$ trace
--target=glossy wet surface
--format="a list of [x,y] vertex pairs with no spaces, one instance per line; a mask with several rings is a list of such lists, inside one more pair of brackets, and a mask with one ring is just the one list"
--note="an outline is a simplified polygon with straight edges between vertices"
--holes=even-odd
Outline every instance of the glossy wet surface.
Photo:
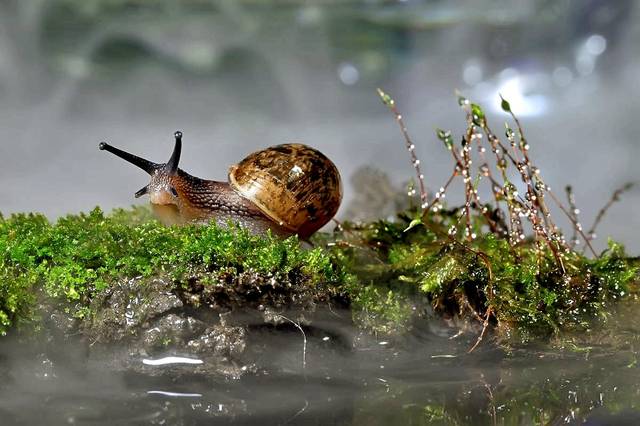
[[[360,337],[348,342],[347,333],[341,337],[307,329],[306,344],[299,330],[293,329],[279,334],[265,334],[254,337],[254,343],[265,347],[257,361],[261,371],[236,379],[211,379],[195,373],[196,358],[182,351],[176,358],[128,359],[131,365],[146,363],[146,373],[112,370],[117,360],[104,348],[98,353],[80,342],[19,343],[5,339],[0,347],[0,413],[3,425],[66,424],[93,425],[127,424],[138,425],[260,424],[375,425],[409,424],[481,425],[578,424],[603,425],[635,424],[640,418],[640,373],[638,369],[636,347],[625,345],[616,348],[605,342],[561,352],[538,346],[508,354],[484,345],[471,354],[466,353],[473,341],[470,336],[453,338],[443,329],[433,332],[416,332],[401,343]],[[629,320],[628,334],[638,324]],[[194,363],[193,375],[188,363]]]

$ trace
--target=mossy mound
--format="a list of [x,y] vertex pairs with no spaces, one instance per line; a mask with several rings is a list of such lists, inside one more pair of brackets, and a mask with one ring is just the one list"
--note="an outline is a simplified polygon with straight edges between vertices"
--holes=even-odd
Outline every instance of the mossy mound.
[[638,259],[628,257],[621,245],[611,241],[608,248],[595,258],[590,258],[575,251],[563,254],[563,273],[550,250],[539,251],[534,241],[526,241],[515,248],[488,232],[467,243],[445,237],[451,222],[458,220],[454,211],[443,211],[416,225],[410,214],[401,214],[395,222],[383,221],[361,225],[345,223],[335,246],[341,247],[336,254],[344,268],[358,276],[357,286],[347,286],[355,313],[366,321],[362,324],[380,332],[390,332],[416,325],[416,320],[425,315],[447,319],[455,328],[481,331],[486,324],[506,344],[518,344],[540,339],[547,341],[552,338],[597,328],[605,324],[619,300],[636,300],[638,296]]
[[621,245],[611,242],[608,249],[593,260],[575,251],[563,254],[565,273],[560,271],[551,251],[540,251],[532,240],[515,247],[487,232],[468,244],[447,237],[447,230],[456,217],[455,211],[444,210],[416,223],[417,211],[400,214],[395,221],[380,221],[361,225],[346,223],[332,234],[320,234],[315,237],[316,248],[306,249],[294,238],[255,237],[240,229],[211,226],[165,227],[148,216],[148,209],[138,208],[105,215],[99,208],[86,215],[68,216],[53,224],[40,215],[14,215],[0,221],[0,317],[3,334],[14,324],[38,324],[39,311],[35,308],[38,295],[57,303],[68,317],[78,318],[92,339],[105,341],[105,336],[121,335],[126,327],[112,315],[108,318],[101,300],[134,278],[139,287],[159,278],[181,309],[205,308],[219,313],[241,308],[256,310],[298,309],[312,311],[316,305],[338,300],[350,306],[358,327],[380,334],[400,334],[434,317],[445,318],[454,331],[467,329],[479,334],[486,322],[504,342],[517,343],[588,330],[606,322],[616,301],[637,298],[637,259],[627,257]]
[[254,308],[265,306],[278,308],[307,305],[333,297],[340,286],[354,279],[332,262],[330,254],[318,248],[309,250],[302,248],[296,238],[281,240],[270,236],[258,237],[236,227],[223,229],[214,225],[206,226],[165,227],[149,217],[147,209],[119,210],[108,216],[97,208],[90,213],[67,216],[52,224],[43,215],[19,214],[0,220],[0,332],[5,333],[12,324],[32,323],[38,313],[33,309],[38,293],[51,300],[64,303],[66,313],[77,318],[89,318],[96,314],[92,309],[92,302],[96,296],[123,280],[139,277],[146,278],[161,276],[173,284],[171,291],[183,295],[190,294],[191,305],[203,305],[224,310],[239,306]]

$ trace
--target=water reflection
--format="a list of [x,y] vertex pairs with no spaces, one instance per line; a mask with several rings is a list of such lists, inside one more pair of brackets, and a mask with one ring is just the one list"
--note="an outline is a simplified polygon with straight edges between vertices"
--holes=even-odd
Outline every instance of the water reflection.
[[[63,345],[50,341],[30,342],[4,341],[0,350],[0,406],[4,425],[37,424],[46,417],[48,424],[165,424],[190,425],[215,420],[219,424],[339,424],[362,425],[416,424],[470,425],[555,424],[633,424],[640,414],[637,396],[640,391],[640,377],[637,367],[637,313],[627,313],[621,319],[622,328],[580,350],[556,350],[532,347],[508,353],[485,346],[471,354],[467,353],[470,341],[439,337],[426,330],[417,330],[404,340],[355,339],[353,349],[337,352],[320,338],[309,340],[308,357],[304,370],[290,370],[282,360],[300,360],[300,335],[293,330],[274,344],[267,335],[253,337],[254,345],[269,347],[261,355],[271,369],[236,380],[220,380],[185,371],[167,370],[161,375],[112,370],[103,362],[97,363],[86,357],[92,347],[80,342]],[[613,339],[630,339],[627,347],[610,345]]]

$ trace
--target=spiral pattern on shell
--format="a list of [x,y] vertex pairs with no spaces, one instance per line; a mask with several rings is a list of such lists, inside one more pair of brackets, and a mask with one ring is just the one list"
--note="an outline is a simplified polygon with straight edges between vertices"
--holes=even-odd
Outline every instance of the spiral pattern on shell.
[[243,160],[229,169],[229,183],[234,190],[252,202],[268,216],[282,226],[296,233],[302,238],[306,238],[327,223],[337,213],[342,197],[342,188],[340,175],[335,164],[319,151],[302,144],[293,143],[273,146],[251,154]]

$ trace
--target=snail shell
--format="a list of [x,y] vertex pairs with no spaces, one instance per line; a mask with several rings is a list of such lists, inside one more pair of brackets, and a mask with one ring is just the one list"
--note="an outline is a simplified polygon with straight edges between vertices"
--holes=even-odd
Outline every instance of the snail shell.
[[242,196],[249,200],[276,223],[292,232],[304,236],[310,235],[324,225],[337,213],[342,197],[342,187],[340,175],[334,163],[318,150],[302,144],[294,143],[274,146],[253,153],[237,164],[230,167],[228,176],[230,186]]

